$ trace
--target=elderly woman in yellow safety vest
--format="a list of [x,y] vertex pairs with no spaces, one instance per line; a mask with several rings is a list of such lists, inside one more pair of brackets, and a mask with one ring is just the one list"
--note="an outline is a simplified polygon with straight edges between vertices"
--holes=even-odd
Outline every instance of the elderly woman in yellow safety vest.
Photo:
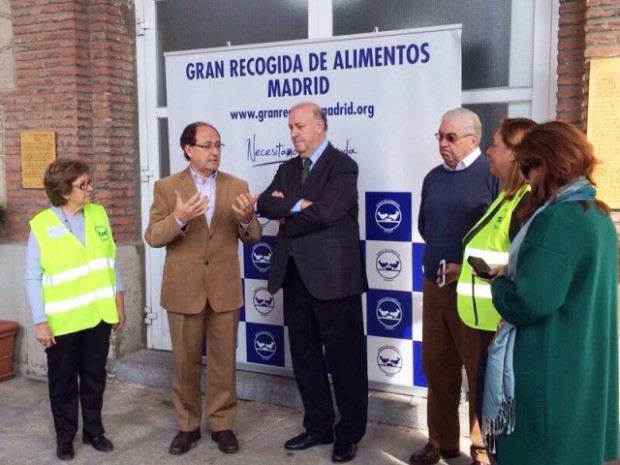
[[107,215],[103,207],[92,202],[93,184],[88,165],[77,159],[59,159],[49,164],[44,175],[44,186],[52,206],[36,214],[30,221],[31,230],[26,249],[25,276],[26,291],[35,326],[35,336],[47,353],[49,393],[57,443],[56,454],[60,460],[71,460],[74,456],[73,441],[78,429],[78,414],[80,403],[82,414],[82,440],[102,453],[113,449],[113,443],[106,437],[101,416],[106,379],[106,365],[111,329],[120,330],[125,320],[122,286],[115,262],[116,249]]
[[487,348],[493,336],[500,318],[492,303],[490,283],[472,274],[472,268],[468,261],[468,257],[473,256],[481,258],[491,267],[507,265],[508,259],[508,251],[511,240],[517,233],[521,223],[517,214],[520,209],[525,207],[530,189],[513,156],[512,148],[519,143],[527,130],[535,125],[535,121],[525,118],[505,118],[500,123],[486,151],[490,162],[490,172],[500,179],[501,191],[482,217],[466,235],[463,240],[464,256],[461,266],[449,262],[446,266],[446,277],[458,275],[457,292],[457,305],[460,318],[465,324],[480,331],[482,342],[478,374],[479,385],[478,393],[471,393],[470,402],[476,400],[476,409],[480,418],[485,372]]

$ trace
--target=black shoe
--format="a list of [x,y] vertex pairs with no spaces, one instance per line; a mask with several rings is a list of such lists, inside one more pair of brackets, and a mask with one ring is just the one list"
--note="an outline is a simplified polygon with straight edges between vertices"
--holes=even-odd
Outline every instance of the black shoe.
[[231,430],[224,430],[216,432],[212,432],[211,437],[218,445],[219,450],[225,453],[236,453],[239,449],[239,445],[237,439],[234,434]]
[[[440,449],[440,453],[443,459],[450,459],[459,457],[460,455],[460,450],[458,449]],[[474,461],[473,465],[477,465]]]
[[337,441],[334,445],[332,456],[332,462],[337,463],[341,463],[348,462],[354,459],[357,449],[357,443],[343,442]]
[[186,453],[192,448],[196,446],[197,442],[201,437],[200,427],[194,430],[187,432],[183,431],[179,431],[173,440],[169,448],[169,453],[173,455],[181,455]]
[[108,452],[113,450],[113,443],[103,435],[92,437],[83,434],[83,444],[92,444],[93,448],[100,452]]
[[57,443],[57,449],[56,454],[59,460],[66,461],[74,459],[74,448],[72,443]]
[[330,444],[334,441],[332,437],[326,437],[316,436],[306,432],[305,432],[285,442],[284,448],[288,450],[303,450],[311,447],[317,445],[325,445]]

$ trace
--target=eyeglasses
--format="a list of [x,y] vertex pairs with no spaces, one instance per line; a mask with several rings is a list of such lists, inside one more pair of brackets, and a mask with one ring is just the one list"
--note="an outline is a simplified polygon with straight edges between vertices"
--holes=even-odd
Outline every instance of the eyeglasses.
[[530,162],[523,160],[525,161],[519,162],[519,166],[522,173],[525,178],[528,178],[529,173],[532,168],[535,168],[540,166],[540,162],[533,160],[528,161]]
[[445,139],[449,142],[447,143],[453,144],[462,138],[469,136],[473,136],[475,134],[466,134],[459,136],[454,133],[443,133],[440,131],[436,133],[435,134],[436,139],[440,141],[444,139]]
[[214,143],[210,142],[208,142],[204,144],[193,144],[193,146],[199,147],[210,152],[214,146],[217,151],[221,151],[224,146],[225,145],[219,142]]
[[84,192],[88,190],[89,186],[90,187],[94,188],[94,183],[92,179],[90,179],[83,182],[79,184],[72,184],[72,187],[77,188]]

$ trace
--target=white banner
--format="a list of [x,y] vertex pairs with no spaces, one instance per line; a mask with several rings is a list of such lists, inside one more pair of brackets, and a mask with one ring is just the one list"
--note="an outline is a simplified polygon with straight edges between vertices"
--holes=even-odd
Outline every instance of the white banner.
[[[441,162],[434,136],[443,112],[461,105],[461,25],[310,40],[170,53],[166,54],[166,69],[171,172],[179,171],[187,166],[178,141],[184,126],[195,121],[207,121],[219,129],[223,145],[221,169],[248,180],[252,192],[262,192],[271,181],[279,164],[296,155],[288,133],[288,110],[294,103],[311,100],[324,108],[328,119],[328,139],[338,148],[353,157],[359,163],[360,224],[370,288],[364,300],[370,381],[406,387],[425,385],[420,366],[419,345],[421,334],[421,279],[420,258],[423,245],[416,224],[422,180],[429,170]],[[242,316],[238,359],[261,371],[263,365],[290,368],[287,335],[283,324],[281,295],[271,296],[264,287],[269,263],[255,258],[268,256],[276,225],[266,223],[265,236],[258,244],[243,251],[245,306]]]

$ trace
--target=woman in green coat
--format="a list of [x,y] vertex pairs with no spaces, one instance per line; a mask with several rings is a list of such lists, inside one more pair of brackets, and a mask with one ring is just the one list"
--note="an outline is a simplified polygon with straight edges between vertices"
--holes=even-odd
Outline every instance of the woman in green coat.
[[617,319],[618,261],[618,238],[606,205],[596,199],[592,174],[595,161],[592,148],[581,131],[564,122],[548,122],[531,128],[515,149],[515,157],[532,188],[531,205],[523,226],[511,245],[508,266],[499,270],[491,285],[493,304],[503,319],[489,353],[483,411],[483,429],[489,434],[500,465],[598,465],[618,458],[618,323]]

